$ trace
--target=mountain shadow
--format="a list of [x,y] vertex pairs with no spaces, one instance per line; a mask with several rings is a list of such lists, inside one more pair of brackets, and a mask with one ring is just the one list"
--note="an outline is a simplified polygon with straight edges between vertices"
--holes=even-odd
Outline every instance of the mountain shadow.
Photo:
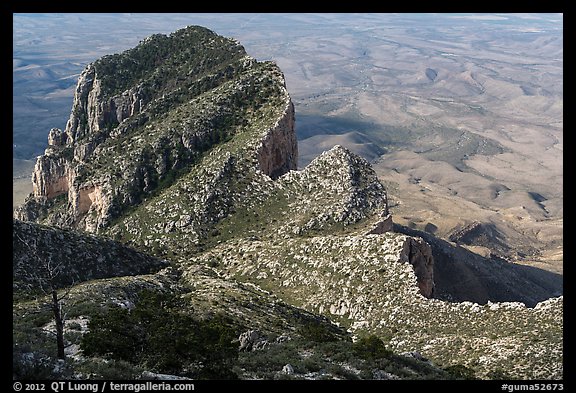
[[304,115],[298,115],[296,123],[296,129],[299,146],[299,168],[303,168],[309,164],[314,158],[335,145],[342,145],[354,153],[364,158],[369,161],[373,161],[388,152],[380,138],[375,137],[379,131],[378,127],[375,123],[366,121],[336,116],[308,115]]
[[339,116],[331,116],[307,114],[298,114],[296,126],[296,131],[298,140],[303,140],[319,134],[334,135],[339,135],[354,131],[361,133],[364,133],[368,131],[373,131],[379,128],[379,126],[373,122],[366,121]]
[[413,236],[419,236],[429,243],[432,248],[434,260],[434,275],[435,287],[434,298],[454,302],[470,301],[484,305],[488,302],[522,302],[528,307],[533,307],[538,303],[552,297],[561,296],[563,292],[563,275],[547,271],[539,268],[511,263],[497,257],[487,258],[474,253],[460,246],[456,246],[444,240],[425,232],[409,228],[398,224],[394,224],[394,231]]

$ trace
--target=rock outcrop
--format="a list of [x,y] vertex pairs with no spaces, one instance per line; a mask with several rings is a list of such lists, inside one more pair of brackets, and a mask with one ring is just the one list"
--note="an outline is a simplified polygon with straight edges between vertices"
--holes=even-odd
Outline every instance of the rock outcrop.
[[69,190],[74,177],[74,171],[69,164],[68,160],[61,156],[55,156],[51,154],[52,149],[50,146],[43,156],[38,157],[32,174],[33,192],[33,197],[41,199],[52,199],[63,194],[67,194]]
[[240,335],[238,338],[239,344],[239,351],[245,351],[247,352],[255,350],[260,350],[266,348],[269,344],[268,340],[264,337],[262,335],[259,331],[255,330],[248,330]]
[[[133,117],[143,112],[149,101],[153,99],[153,95],[145,91],[142,81],[131,88],[112,96],[105,94],[102,90],[102,80],[98,78],[97,72],[98,62],[94,64],[89,64],[80,75],[75,92],[70,118],[67,122],[65,133],[67,144],[75,148],[75,158],[82,163],[87,160],[98,145],[106,136],[114,135],[113,129],[128,119]],[[146,116],[142,116],[136,124],[146,122]],[[121,132],[127,132],[125,124]],[[135,124],[131,124],[128,128],[132,128]]]
[[75,93],[71,115],[66,127],[66,132],[70,144],[85,137],[115,126],[121,123],[128,118],[140,113],[148,103],[151,97],[144,93],[141,84],[135,86],[112,97],[106,97],[102,91],[102,81],[97,77],[95,66],[90,63],[80,75]]
[[62,146],[66,144],[67,136],[67,135],[57,128],[52,128],[49,133],[48,138],[48,145],[51,146]]
[[379,221],[375,224],[373,226],[367,233],[368,234],[382,234],[388,232],[393,231],[393,220],[392,215],[385,211],[381,214],[382,218],[383,219]]
[[417,279],[418,286],[422,295],[429,298],[433,296],[434,292],[434,261],[430,245],[420,238],[414,238],[410,237],[405,243],[400,257],[400,261],[404,261],[412,265]]
[[291,172],[279,179],[278,185],[286,195],[290,207],[293,211],[289,216],[291,221],[299,218],[298,226],[292,230],[301,234],[310,231],[325,230],[331,227],[345,226],[360,222],[377,214],[387,216],[388,212],[387,196],[386,192],[369,163],[340,145],[336,145],[331,149],[323,153],[301,171]]

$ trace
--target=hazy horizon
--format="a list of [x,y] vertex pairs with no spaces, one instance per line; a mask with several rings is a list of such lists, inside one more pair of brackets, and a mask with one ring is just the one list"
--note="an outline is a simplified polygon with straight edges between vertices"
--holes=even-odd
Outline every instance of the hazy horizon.
[[[169,14],[126,13],[122,14],[85,13],[17,14],[13,15],[13,82],[14,158],[30,159],[42,153],[46,145],[47,134],[52,127],[64,128],[69,114],[77,76],[86,65],[104,55],[121,52],[132,47],[149,35],[158,33],[167,34],[191,24],[203,25],[222,35],[237,38],[251,55],[259,60],[275,60],[286,74],[287,84],[297,107],[300,99],[315,92],[318,86],[301,86],[302,72],[293,72],[293,63],[299,60],[298,53],[307,49],[302,46],[303,41],[330,44],[325,38],[367,33],[380,28],[393,34],[399,29],[412,26],[408,31],[416,37],[436,36],[440,39],[450,38],[455,30],[462,34],[471,29],[487,29],[494,25],[510,34],[536,34],[544,32],[562,31],[563,16],[559,14],[302,14],[298,13],[288,14]],[[345,58],[350,54],[341,52],[340,57]],[[337,53],[341,48],[335,46],[333,50]],[[355,81],[351,80],[348,84],[354,86]],[[345,48],[353,53],[353,48]]]

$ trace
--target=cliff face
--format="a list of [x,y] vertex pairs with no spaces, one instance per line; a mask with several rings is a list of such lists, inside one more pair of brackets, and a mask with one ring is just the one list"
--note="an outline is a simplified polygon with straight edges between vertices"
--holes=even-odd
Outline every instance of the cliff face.
[[[233,237],[238,236],[227,227],[238,223],[241,217],[259,209],[262,216],[247,228],[283,231],[298,236],[336,230],[367,221],[372,224],[364,233],[381,234],[392,230],[385,191],[368,163],[339,146],[320,156],[301,172],[295,172],[298,157],[294,108],[287,93],[282,73],[272,63],[259,63],[250,58],[232,42],[224,41],[235,56],[227,55],[226,62],[203,70],[196,79],[185,80],[193,94],[182,92],[181,84],[154,79],[155,68],[139,72],[142,76],[127,83],[110,84],[110,76],[102,73],[112,64],[117,75],[127,71],[118,66],[133,62],[136,54],[162,39],[152,38],[141,43],[139,47],[116,58],[104,58],[87,66],[79,78],[66,131],[51,130],[45,155],[39,157],[35,168],[33,198],[15,214],[18,218],[95,232],[103,231],[152,251],[190,253],[190,243],[201,247],[215,233],[227,232]],[[397,256],[398,260],[413,264],[420,280],[421,290],[425,296],[432,296],[431,256],[413,251],[425,248],[408,247],[412,242],[406,241],[406,253]],[[162,94],[149,89],[150,84],[169,86]],[[187,34],[176,34],[174,41],[185,40]],[[141,206],[127,215],[123,212],[131,206]],[[155,197],[142,204],[153,192]],[[267,222],[271,216],[277,217],[276,221]]]
[[100,81],[96,81],[95,68],[91,63],[84,70],[79,77],[73,100],[71,115],[67,123],[65,132],[67,136],[67,141],[69,145],[73,145],[76,140],[81,139],[91,133],[96,133],[99,129],[99,125],[96,119],[96,112],[98,105],[97,100],[100,94]]
[[37,198],[44,198],[51,199],[68,192],[70,188],[70,181],[74,176],[67,160],[61,157],[54,157],[48,154],[46,154],[37,158],[32,177],[33,187],[33,196]]
[[[233,55],[228,54],[223,62],[197,73],[197,78],[183,81],[180,73],[173,76],[181,83],[155,79],[157,65],[148,70],[135,70],[142,76],[127,83],[110,82],[111,75],[102,73],[113,65],[116,78],[126,72],[122,67],[142,57],[148,46],[158,44],[163,38],[151,37],[135,49],[115,57],[107,57],[87,66],[79,78],[66,131],[51,130],[45,155],[39,157],[33,174],[34,192],[29,202],[15,214],[18,218],[95,232],[103,231],[149,250],[189,254],[190,242],[201,247],[215,233],[227,232],[233,237],[240,235],[228,229],[254,210],[259,217],[244,230],[254,233],[254,229],[291,233],[298,236],[336,230],[365,221],[369,223],[365,233],[382,234],[392,231],[392,219],[388,212],[386,192],[368,163],[339,146],[320,156],[301,172],[295,172],[298,156],[294,108],[287,93],[282,73],[271,63],[259,63],[248,57],[234,42],[223,41]],[[431,296],[433,292],[432,259],[423,242],[408,239],[396,259],[414,265],[422,295]],[[126,216],[122,213],[129,207],[140,205],[153,191],[158,196]],[[161,94],[150,89],[150,85],[170,86]],[[175,34],[173,41],[186,41],[189,34]],[[182,93],[181,84],[188,85],[193,94]]]
[[293,104],[290,102],[288,109],[278,122],[262,140],[261,145],[258,151],[258,160],[260,168],[264,173],[275,179],[291,170],[297,170],[298,152],[297,140],[295,130],[295,117]]
[[434,293],[434,261],[431,247],[423,240],[419,238],[408,238],[404,245],[402,252],[399,259],[411,264],[414,270],[420,292],[423,296],[432,297]]
[[78,81],[74,97],[71,114],[66,126],[66,141],[68,145],[75,147],[75,158],[79,161],[85,161],[96,147],[96,143],[79,143],[88,136],[93,136],[100,132],[109,131],[127,119],[142,112],[152,97],[145,93],[141,83],[112,97],[107,97],[102,91],[102,81],[96,76],[96,67],[90,63],[81,74]]

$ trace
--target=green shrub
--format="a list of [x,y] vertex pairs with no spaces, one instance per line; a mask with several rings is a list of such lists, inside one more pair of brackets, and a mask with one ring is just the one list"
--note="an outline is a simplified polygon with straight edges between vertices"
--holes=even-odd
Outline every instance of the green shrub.
[[476,379],[474,370],[470,368],[460,364],[456,364],[458,365],[454,365],[444,368],[444,370],[456,379],[459,379],[472,380]]
[[34,350],[33,353],[30,347],[26,346],[13,346],[13,356],[12,371],[14,380],[37,380],[60,379],[71,378],[71,371],[70,364],[55,358],[43,351]]
[[298,344],[292,341],[271,346],[263,350],[260,350],[248,352],[243,352],[239,358],[238,365],[247,370],[251,370],[260,373],[264,372],[269,373],[274,373],[280,371],[285,364],[290,364],[297,370],[299,367],[300,357],[297,352]]
[[306,339],[317,343],[338,341],[339,339],[337,335],[334,332],[330,331],[326,324],[324,324],[314,321],[308,321],[300,326],[296,332]]
[[488,378],[494,380],[509,380],[513,379],[513,378],[501,369],[497,368],[489,372],[487,375]]
[[374,335],[367,335],[369,336],[362,337],[356,342],[353,345],[353,349],[356,355],[366,360],[372,360],[391,357],[392,352],[386,348],[386,346],[382,339]]
[[320,371],[323,367],[322,360],[318,357],[313,355],[304,359],[302,362],[302,366],[305,372],[316,372]]
[[98,359],[89,359],[89,360],[82,362],[75,367],[75,371],[92,380],[135,380],[145,370],[128,362],[119,360],[109,360],[105,361]]
[[132,311],[118,307],[112,308],[106,313],[93,318],[89,325],[89,333],[85,334],[81,343],[81,348],[87,356],[103,356],[113,360],[126,361],[160,373],[182,374],[184,369],[188,369],[192,377],[202,379],[230,379],[236,376],[230,371],[238,353],[237,346],[233,342],[235,335],[227,321],[219,317],[204,321],[195,319],[184,311],[185,305],[173,295],[161,294],[146,290],[139,293],[139,301]]
[[353,371],[345,369],[345,368],[340,365],[332,363],[328,363],[326,367],[326,371],[331,374],[339,378],[347,380],[355,380],[359,379],[358,375],[356,375]]

